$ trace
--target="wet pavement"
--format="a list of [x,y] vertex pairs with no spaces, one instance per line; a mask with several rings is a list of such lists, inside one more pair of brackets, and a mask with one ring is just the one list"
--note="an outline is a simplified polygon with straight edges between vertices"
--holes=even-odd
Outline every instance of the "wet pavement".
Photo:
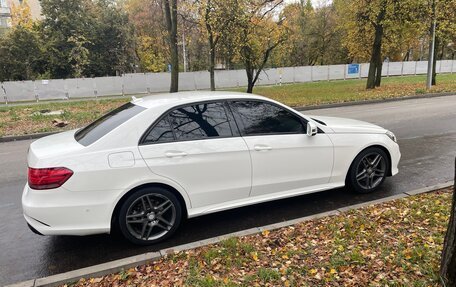
[[338,208],[452,180],[454,158],[456,154],[456,95],[438,98],[409,100],[405,101],[307,111],[303,113],[345,117],[365,120],[378,124],[395,132],[399,139],[402,155],[398,175],[387,179],[381,189],[374,194],[358,195],[344,189],[338,189],[231,210],[187,220],[172,238],[164,243],[148,247],[139,247],[130,244],[117,235],[102,235],[82,237],[58,236],[43,237],[33,234],[27,227],[23,218],[20,202],[21,192],[26,180],[26,151],[31,141],[0,143],[0,285],[50,275],[164,248],[241,230],[305,216]]

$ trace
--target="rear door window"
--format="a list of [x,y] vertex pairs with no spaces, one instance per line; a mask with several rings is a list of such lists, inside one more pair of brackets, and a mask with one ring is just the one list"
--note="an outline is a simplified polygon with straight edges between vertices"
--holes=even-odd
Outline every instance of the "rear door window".
[[75,139],[82,145],[87,146],[93,143],[104,136],[111,131],[117,127],[130,119],[145,110],[146,108],[130,103],[128,103],[106,114],[100,118],[93,122],[87,126],[77,131],[75,135]]
[[169,114],[169,119],[175,134],[176,140],[180,141],[189,140],[194,140],[218,137],[229,137],[233,135],[230,124],[230,121],[228,117],[223,103],[204,103],[178,108]]

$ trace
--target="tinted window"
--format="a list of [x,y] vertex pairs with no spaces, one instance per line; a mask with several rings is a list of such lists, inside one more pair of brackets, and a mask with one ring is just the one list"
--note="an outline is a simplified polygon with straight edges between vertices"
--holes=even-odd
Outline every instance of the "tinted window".
[[215,137],[223,137],[232,136],[230,125],[223,103],[206,103],[179,108],[173,111],[168,115],[177,140],[191,140]]
[[241,133],[245,135],[273,134],[290,133],[303,133],[305,130],[300,118],[286,110],[280,107],[270,104],[258,101],[243,101],[241,102],[232,102],[231,105],[238,113],[242,122],[243,126]]
[[146,144],[147,143],[152,143],[169,142],[174,140],[174,136],[167,116],[165,118],[159,121],[153,128],[150,132],[145,139]]
[[135,105],[131,103],[128,103],[112,111],[98,119],[84,128],[77,131],[75,135],[75,139],[81,144],[86,146],[91,144],[99,139],[105,135],[109,132],[139,113],[146,109],[146,108]]

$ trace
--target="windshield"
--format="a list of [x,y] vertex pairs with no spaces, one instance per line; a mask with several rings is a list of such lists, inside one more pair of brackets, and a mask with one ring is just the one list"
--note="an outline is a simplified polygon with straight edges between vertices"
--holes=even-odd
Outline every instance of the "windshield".
[[130,103],[128,103],[106,114],[100,118],[93,122],[87,126],[77,131],[75,135],[75,139],[82,145],[87,146],[93,143],[120,125],[133,117],[146,109],[146,108]]

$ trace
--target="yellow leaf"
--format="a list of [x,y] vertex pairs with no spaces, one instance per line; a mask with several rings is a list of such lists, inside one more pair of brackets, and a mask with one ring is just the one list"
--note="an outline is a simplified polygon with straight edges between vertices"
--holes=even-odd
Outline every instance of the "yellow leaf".
[[270,231],[268,230],[264,230],[262,233],[263,236],[267,237],[269,235]]
[[252,259],[255,261],[258,261],[259,259],[258,260],[258,256],[257,252],[251,252]]
[[309,272],[312,274],[316,274],[318,271],[315,269],[311,269]]
[[330,271],[330,274],[335,274],[338,272],[336,270],[332,268]]

